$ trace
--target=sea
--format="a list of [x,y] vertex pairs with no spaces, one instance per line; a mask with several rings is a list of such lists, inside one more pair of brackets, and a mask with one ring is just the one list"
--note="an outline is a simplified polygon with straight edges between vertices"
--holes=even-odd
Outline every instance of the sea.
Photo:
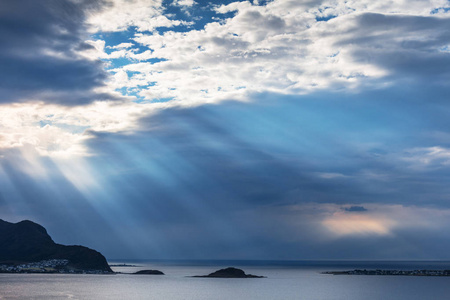
[[[116,260],[108,262],[113,265],[127,265],[111,267],[115,271],[121,274],[109,275],[67,274],[0,274],[0,299],[161,299],[165,300],[214,299],[230,300],[235,299],[254,299],[263,300],[267,299],[344,300],[405,300],[450,299],[450,277],[378,276],[356,275],[339,275],[321,274],[326,271],[340,271],[358,269],[376,269],[409,270],[422,269],[435,270],[450,269],[450,262],[436,261],[144,261]],[[266,276],[267,278],[225,279],[221,278],[196,278],[191,276],[208,274],[225,267],[235,267],[243,269],[246,273]],[[127,274],[146,269],[158,269],[166,275],[133,275]]]

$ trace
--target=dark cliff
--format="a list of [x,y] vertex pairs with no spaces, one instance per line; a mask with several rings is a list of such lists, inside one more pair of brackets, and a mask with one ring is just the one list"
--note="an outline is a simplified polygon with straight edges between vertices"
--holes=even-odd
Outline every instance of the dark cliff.
[[10,223],[0,219],[0,263],[6,263],[15,264],[31,262],[35,262],[52,259],[65,259],[69,260],[68,267],[77,270],[89,271],[96,270],[106,272],[112,272],[105,258],[101,253],[83,246],[67,246],[56,244],[48,234],[45,228],[38,224],[27,220],[16,223]]

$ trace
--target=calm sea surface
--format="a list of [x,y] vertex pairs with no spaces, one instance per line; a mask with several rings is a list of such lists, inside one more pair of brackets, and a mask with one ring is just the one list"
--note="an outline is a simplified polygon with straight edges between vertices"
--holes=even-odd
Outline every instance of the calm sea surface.
[[[112,267],[117,272],[129,273],[144,269],[157,269],[164,272],[166,276],[136,275],[119,274],[115,275],[77,275],[55,274],[0,274],[0,299],[165,299],[169,300],[188,299],[324,299],[360,300],[385,299],[403,300],[450,299],[450,277],[427,277],[323,275],[321,271],[346,270],[358,268],[377,269],[450,269],[450,262],[241,262],[222,261],[208,262],[160,262],[114,261],[113,264],[124,263],[137,265],[134,267]],[[193,278],[188,276],[208,274],[220,268],[229,266],[238,267],[251,274],[268,276],[263,279],[229,279]]]

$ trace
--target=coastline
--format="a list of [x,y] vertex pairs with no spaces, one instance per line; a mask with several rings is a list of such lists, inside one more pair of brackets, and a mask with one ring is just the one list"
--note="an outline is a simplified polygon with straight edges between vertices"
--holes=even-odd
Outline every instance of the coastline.
[[450,277],[450,270],[379,270],[381,269],[373,270],[361,270],[355,269],[357,270],[343,271],[330,271],[322,272],[322,274],[337,275],[358,275],[379,276],[429,276]]
[[69,265],[69,260],[65,259],[50,259],[36,262],[22,263],[21,264],[15,263],[6,264],[4,263],[0,264],[0,274],[66,274],[111,274],[109,275],[115,274],[115,272],[103,270],[87,269],[82,269],[74,268]]
[[[347,300],[374,300],[385,299],[408,300],[439,299],[443,292],[450,292],[448,277],[383,276],[331,276],[320,273],[329,270],[346,270],[329,265],[317,267],[302,266],[298,267],[250,266],[244,267],[240,265],[247,273],[268,276],[264,279],[234,279],[192,278],[191,276],[206,274],[225,266],[219,263],[214,266],[177,264],[145,263],[138,261],[140,267],[116,267],[112,269],[123,273],[112,276],[81,274],[0,274],[0,284],[2,288],[2,296],[6,299],[66,299],[70,297],[77,299],[152,299],[181,300],[185,299],[208,300],[251,299],[266,300],[281,299],[286,300],[311,299],[325,299],[336,300],[345,298]],[[141,269],[158,269],[164,272],[165,276],[128,275]],[[445,263],[441,268],[448,268]],[[439,269],[438,265],[432,269]]]

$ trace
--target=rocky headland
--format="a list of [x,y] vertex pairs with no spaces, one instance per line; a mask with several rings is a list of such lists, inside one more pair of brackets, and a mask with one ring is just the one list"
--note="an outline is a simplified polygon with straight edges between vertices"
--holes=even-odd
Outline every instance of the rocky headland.
[[99,252],[83,246],[67,246],[55,243],[49,235],[44,227],[31,221],[27,220],[16,223],[11,223],[0,219],[0,273],[79,273],[102,274],[114,274],[104,256]]

